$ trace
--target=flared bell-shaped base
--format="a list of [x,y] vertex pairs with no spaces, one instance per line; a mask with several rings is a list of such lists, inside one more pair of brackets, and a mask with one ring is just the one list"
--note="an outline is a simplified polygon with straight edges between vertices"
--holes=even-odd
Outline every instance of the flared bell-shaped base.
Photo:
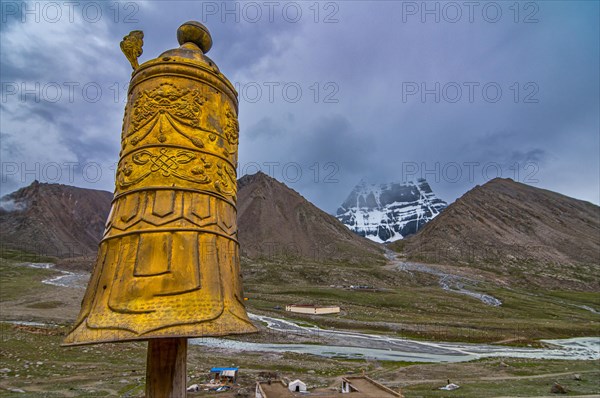
[[64,346],[73,346],[112,342],[119,342],[141,340],[147,340],[155,338],[172,338],[183,337],[188,338],[213,337],[239,334],[256,333],[257,329],[248,319],[243,320],[230,313],[225,313],[220,317],[213,321],[196,324],[171,326],[141,334],[132,331],[120,329],[98,329],[88,326],[85,321],[70,332],[61,345]]
[[[244,307],[240,279],[238,243],[228,235],[211,232],[202,232],[187,227],[180,221],[177,228],[148,229],[141,226],[132,233],[115,234],[103,240],[100,246],[97,262],[82,303],[81,311],[73,329],[64,340],[64,345],[75,345],[169,337],[198,337],[250,333],[258,331],[249,319]],[[153,201],[141,200],[147,204]]]

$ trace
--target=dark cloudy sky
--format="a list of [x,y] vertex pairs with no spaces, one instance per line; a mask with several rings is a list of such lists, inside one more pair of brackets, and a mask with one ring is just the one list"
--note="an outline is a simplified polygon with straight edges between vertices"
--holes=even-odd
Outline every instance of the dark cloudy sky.
[[332,213],[362,177],[374,182],[400,181],[425,176],[440,197],[451,202],[475,185],[500,175],[598,204],[600,200],[599,3],[595,1],[453,2],[372,1],[288,2],[115,1],[108,2],[1,2],[1,133],[2,195],[36,180],[113,190],[114,166],[117,160],[125,95],[131,68],[119,48],[119,41],[131,30],[141,29],[145,33],[142,63],[177,45],[176,30],[181,23],[193,19],[204,23],[212,33],[214,45],[209,55],[240,91],[240,176],[260,169],[287,184],[323,209]]

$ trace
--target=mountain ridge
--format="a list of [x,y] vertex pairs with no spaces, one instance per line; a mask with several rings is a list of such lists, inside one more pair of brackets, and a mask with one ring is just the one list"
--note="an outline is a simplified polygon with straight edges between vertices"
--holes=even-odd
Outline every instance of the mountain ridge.
[[56,257],[71,257],[95,255],[98,243],[102,236],[113,196],[110,192],[59,184],[40,183],[36,180],[30,185],[4,196],[1,201],[0,222],[0,240],[4,247],[18,248],[24,250],[33,248],[40,254]]
[[506,275],[512,274],[517,279],[522,279],[536,285],[557,288],[561,286],[576,286],[582,289],[600,288],[600,282],[596,274],[600,269],[600,207],[588,202],[572,198],[558,193],[516,182],[510,179],[496,178],[480,186],[476,186],[453,203],[415,235],[403,241],[392,243],[390,247],[401,252],[407,259],[428,262],[475,267]]
[[[494,274],[517,283],[555,289],[561,288],[587,290],[600,288],[600,207],[588,202],[505,179],[494,179],[465,193],[413,236],[386,245],[400,253],[405,260],[464,267],[472,272]],[[380,264],[384,262],[381,245],[356,235],[334,217],[322,211],[286,185],[261,173],[242,177],[239,181],[238,200],[238,223],[242,257],[252,260],[264,260],[325,263],[333,261],[359,264]],[[95,256],[113,196],[111,192],[35,182],[31,185],[3,197],[0,215],[0,238],[3,248],[13,248],[61,258],[85,256],[87,267],[77,264],[72,267],[88,269]]]
[[[382,249],[375,244],[354,234],[334,217],[318,208],[293,189],[262,172],[244,176],[238,180],[238,218],[239,238],[243,255],[251,257],[283,257],[287,256],[309,258],[318,261],[364,261],[383,260]],[[279,232],[273,233],[278,228]]]
[[[334,217],[319,209],[297,192],[263,173],[243,176],[238,182],[238,237],[241,247],[241,255],[253,259],[300,259],[318,262],[341,261],[352,263],[359,261],[384,263],[383,250],[375,244],[352,233]],[[98,243],[101,239],[113,196],[110,192],[57,184],[40,183],[36,181],[29,186],[22,188],[1,198],[0,217],[0,239],[4,248],[17,249],[61,259],[61,264],[68,267],[89,269],[97,251]],[[71,264],[65,259],[78,258]]]

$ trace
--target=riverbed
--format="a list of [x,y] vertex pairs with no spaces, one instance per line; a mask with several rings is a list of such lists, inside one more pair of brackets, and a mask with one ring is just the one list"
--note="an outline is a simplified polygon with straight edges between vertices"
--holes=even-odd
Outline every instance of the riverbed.
[[586,337],[556,340],[543,340],[548,346],[547,348],[517,347],[497,345],[424,341],[414,340],[383,335],[368,334],[341,330],[333,330],[303,326],[289,320],[254,314],[249,314],[252,319],[266,324],[268,329],[284,333],[296,333],[336,341],[336,344],[276,344],[247,342],[218,338],[205,338],[191,339],[190,344],[233,350],[263,352],[295,352],[333,358],[366,359],[377,360],[438,363],[445,362],[462,362],[491,357],[501,357],[541,359],[588,360],[600,360],[600,337]]

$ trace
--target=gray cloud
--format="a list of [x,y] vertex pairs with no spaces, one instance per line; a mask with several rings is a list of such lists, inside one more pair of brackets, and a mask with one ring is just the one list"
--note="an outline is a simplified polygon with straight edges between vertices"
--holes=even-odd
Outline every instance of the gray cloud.
[[[478,8],[472,24],[465,9],[459,22],[421,20],[421,15],[403,15],[406,2],[332,2],[337,8],[326,9],[321,2],[318,16],[309,7],[314,3],[282,3],[271,19],[266,8],[257,22],[251,22],[247,3],[228,3],[227,7],[238,7],[234,14],[208,13],[210,5],[222,6],[223,2],[133,2],[135,8],[125,9],[126,3],[117,3],[120,12],[116,16],[113,2],[101,3],[103,18],[92,24],[76,12],[74,21],[40,22],[7,15],[1,29],[2,104],[1,147],[2,162],[13,164],[75,163],[73,179],[57,181],[113,190],[113,166],[117,159],[125,90],[131,69],[119,49],[119,40],[133,29],[145,30],[143,62],[177,46],[175,30],[182,22],[192,19],[203,21],[213,34],[214,46],[209,55],[240,90],[240,172],[253,172],[258,167],[289,185],[327,211],[334,212],[356,182],[364,177],[375,182],[397,181],[423,173],[443,199],[450,201],[496,174],[493,164],[500,165],[502,175],[596,203],[600,201],[599,177],[599,35],[597,2],[537,2],[536,23],[524,23],[526,12],[521,8],[517,23],[508,3],[498,3],[503,11],[500,21],[487,22]],[[21,98],[21,83],[29,88],[54,82],[64,88],[60,101],[33,101],[31,95]],[[29,183],[34,176],[3,169],[3,192]],[[303,16],[294,24],[280,13],[285,4],[299,4]],[[102,97],[93,102],[82,93],[82,87],[91,82],[102,89]],[[85,166],[92,161],[102,166],[102,179],[96,180],[83,175]],[[503,94],[496,102],[486,99],[485,85],[499,86]],[[536,164],[535,181],[525,180],[527,164]],[[286,98],[285,87],[302,90],[299,98]],[[79,83],[71,100],[64,82]],[[249,98],[249,87],[262,88],[260,98]],[[463,96],[453,103],[451,96],[458,85]],[[18,84],[19,93],[12,95],[5,83]],[[462,174],[456,181],[449,172],[458,165]],[[439,90],[422,96],[422,88],[432,90],[439,83]],[[472,102],[467,84],[476,84]],[[408,87],[420,89],[415,95],[405,95]],[[517,163],[521,169],[517,174],[509,168]],[[296,167],[301,169],[301,178],[296,178]]]
[[249,128],[247,130],[246,134],[250,139],[254,139],[262,136],[267,137],[274,138],[281,134],[281,126],[277,126],[274,121],[271,117],[264,117],[255,124]]

